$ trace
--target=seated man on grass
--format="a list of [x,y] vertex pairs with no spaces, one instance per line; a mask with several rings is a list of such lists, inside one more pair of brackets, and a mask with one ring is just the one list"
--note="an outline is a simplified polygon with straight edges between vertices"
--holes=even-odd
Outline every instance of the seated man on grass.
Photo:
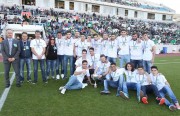
[[158,70],[157,66],[153,66],[152,65],[151,70],[152,74],[151,72],[150,76],[153,84],[157,86],[159,92],[162,97],[165,97],[166,93],[172,101],[173,103],[172,102],[171,104],[169,100],[165,98],[165,104],[168,106],[171,111],[173,111],[177,109],[180,110],[179,102],[178,101],[171,88],[170,85],[166,79],[165,76],[159,73]]
[[89,73],[89,69],[87,68],[87,64],[88,64],[87,60],[83,60],[82,62],[82,66],[76,68],[75,73],[74,71],[74,75],[72,75],[69,79],[69,80],[66,85],[59,88],[59,89],[61,92],[61,94],[65,94],[66,90],[70,90],[81,89],[85,88],[87,85],[87,83],[83,84],[85,83],[82,83],[85,76],[86,75],[89,79],[90,74]]

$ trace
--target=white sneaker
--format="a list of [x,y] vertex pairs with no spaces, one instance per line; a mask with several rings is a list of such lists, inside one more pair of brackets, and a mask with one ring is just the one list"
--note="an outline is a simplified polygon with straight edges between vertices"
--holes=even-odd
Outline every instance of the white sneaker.
[[64,86],[60,86],[62,87],[59,87],[60,92],[63,88],[64,90]]
[[59,80],[60,78],[59,74],[58,76],[57,74],[56,79]]
[[66,90],[64,87],[61,91],[61,94],[65,94]]
[[52,79],[55,79],[54,75],[53,77],[52,75]]
[[61,74],[61,78],[63,79],[64,78],[64,74]]
[[49,79],[49,76],[45,77],[48,79]]
[[89,85],[87,83],[83,83],[82,85],[82,89],[86,87],[87,86]]

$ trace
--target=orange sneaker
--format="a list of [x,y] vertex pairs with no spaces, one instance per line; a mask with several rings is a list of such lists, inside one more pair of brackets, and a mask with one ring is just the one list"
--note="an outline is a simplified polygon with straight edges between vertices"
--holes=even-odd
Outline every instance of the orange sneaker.
[[142,100],[142,101],[144,104],[148,104],[147,97],[143,97]]
[[159,105],[163,105],[165,102],[165,98],[158,98],[159,100]]

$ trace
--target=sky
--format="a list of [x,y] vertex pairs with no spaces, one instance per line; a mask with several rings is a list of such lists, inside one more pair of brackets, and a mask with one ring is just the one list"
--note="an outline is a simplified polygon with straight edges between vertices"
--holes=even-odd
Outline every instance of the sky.
[[165,5],[166,6],[171,8],[175,10],[177,14],[180,14],[180,7],[179,9],[180,4],[180,0],[146,0],[149,1],[160,4],[160,3]]

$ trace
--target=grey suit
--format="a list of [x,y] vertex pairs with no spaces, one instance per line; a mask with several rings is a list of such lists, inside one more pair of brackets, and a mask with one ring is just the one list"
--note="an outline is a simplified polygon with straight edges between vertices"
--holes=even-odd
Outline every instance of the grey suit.
[[[11,54],[10,55],[9,44],[8,39],[7,39],[3,41],[2,44],[2,52],[4,67],[5,78],[6,86],[9,85],[10,85],[9,76],[10,69],[11,67],[11,63],[16,74],[16,84],[20,84],[20,80],[19,76],[20,78],[19,64],[19,60],[20,48],[20,44],[19,40],[13,39],[12,44]],[[11,62],[8,61],[8,58],[15,58],[15,61]]]

